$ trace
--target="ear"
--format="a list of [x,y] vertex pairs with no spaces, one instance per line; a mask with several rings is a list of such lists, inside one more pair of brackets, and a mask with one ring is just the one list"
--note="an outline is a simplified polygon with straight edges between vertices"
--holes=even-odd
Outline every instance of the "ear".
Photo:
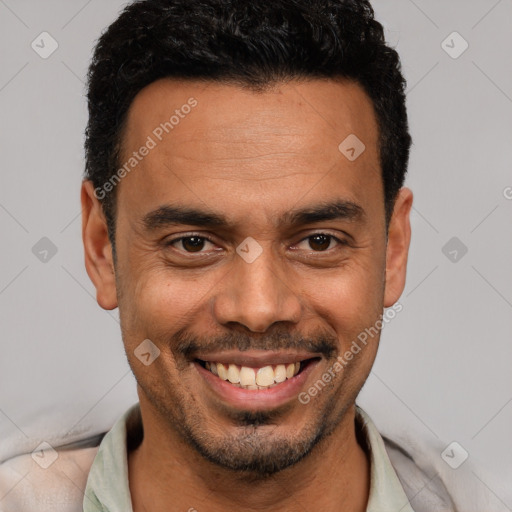
[[384,307],[390,307],[397,302],[403,291],[405,286],[407,261],[411,236],[410,215],[413,199],[413,195],[411,190],[404,187],[399,192],[394,207],[393,212],[388,229],[388,238],[386,256],[386,268],[384,302]]
[[101,204],[94,192],[94,187],[91,181],[85,180],[82,184],[81,193],[82,215],[82,236],[84,247],[86,270],[96,289],[96,296],[98,304],[106,310],[111,310],[117,307],[117,298],[114,267],[111,244],[109,239],[106,221]]

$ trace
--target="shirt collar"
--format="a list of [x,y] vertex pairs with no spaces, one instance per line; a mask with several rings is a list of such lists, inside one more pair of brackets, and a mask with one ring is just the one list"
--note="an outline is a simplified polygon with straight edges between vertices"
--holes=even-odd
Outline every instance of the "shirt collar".
[[[133,512],[129,487],[128,470],[128,446],[135,444],[142,436],[142,423],[139,402],[129,408],[105,436],[101,443],[90,470],[85,491],[83,506],[83,512]],[[371,467],[370,493],[366,512],[381,512],[385,510],[396,512],[414,512],[387,454],[383,439],[370,418],[360,407],[356,406],[356,422],[370,455]]]
[[88,475],[83,504],[83,512],[133,512],[131,497],[129,488],[128,467],[128,444],[133,433],[142,431],[142,426],[139,402],[133,405],[119,418],[110,431],[106,434],[101,443]]
[[386,450],[383,439],[376,427],[366,412],[356,405],[356,422],[363,437],[370,456],[371,471],[370,492],[367,507],[367,512],[381,512],[385,510],[397,512],[414,512],[397,475],[392,465]]

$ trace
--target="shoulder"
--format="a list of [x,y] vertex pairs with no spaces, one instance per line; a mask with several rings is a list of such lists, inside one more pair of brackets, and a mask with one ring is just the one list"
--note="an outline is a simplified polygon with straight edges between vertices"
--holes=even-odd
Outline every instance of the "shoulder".
[[0,464],[0,512],[6,511],[41,512],[41,510],[50,510],[54,512],[81,512],[88,479],[94,464],[102,466],[105,461],[104,448],[110,446],[114,437],[119,447],[120,440],[124,439],[127,431],[129,444],[136,443],[141,432],[140,411],[137,403],[129,408],[108,431],[73,442],[49,448],[45,453],[25,453],[9,458]]
[[[366,411],[357,405],[358,417],[363,420],[366,430],[373,436],[375,446],[381,457],[386,458],[394,471],[414,512],[510,512],[507,502],[512,500],[509,476],[496,472],[490,473],[459,444],[445,442],[437,437],[423,434],[405,422],[396,421],[396,417],[381,414],[376,425]],[[449,449],[451,455],[460,456],[457,465],[451,464],[446,454]],[[458,449],[461,453],[454,453]]]
[[432,468],[424,467],[419,466],[408,452],[401,446],[387,437],[383,436],[384,444],[393,468],[394,468],[411,505],[416,512],[432,512],[430,511],[442,512],[455,511],[454,505],[444,482],[439,478],[439,474]]
[[96,436],[88,441],[93,445],[74,448],[58,448],[53,452],[45,454],[40,459],[49,458],[48,462],[54,459],[50,465],[42,464],[35,460],[38,455],[26,454],[19,455],[0,464],[0,510],[13,510],[27,512],[39,512],[43,510],[51,510],[55,512],[75,512],[81,509],[84,492],[89,472],[99,447],[100,437]]
[[[463,464],[456,468],[450,467],[443,459],[441,454],[446,448],[445,444],[437,440],[430,442],[417,438],[410,434],[397,437],[382,435],[387,453],[413,509],[417,512],[454,512],[458,511],[471,512],[505,512],[510,510],[494,491],[478,476],[484,473],[483,469],[477,469],[470,459],[466,460]],[[494,476],[496,492],[501,487]],[[493,476],[485,475],[485,479],[492,483]]]

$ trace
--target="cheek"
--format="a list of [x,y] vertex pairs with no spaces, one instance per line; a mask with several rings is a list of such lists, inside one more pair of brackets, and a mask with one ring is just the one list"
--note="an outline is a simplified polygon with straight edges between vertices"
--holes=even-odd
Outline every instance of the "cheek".
[[131,275],[136,277],[136,281],[132,281],[126,290],[120,309],[124,309],[124,318],[126,326],[133,333],[142,334],[149,337],[153,336],[158,340],[160,336],[168,337],[189,323],[191,318],[197,313],[198,309],[204,306],[204,301],[209,289],[214,285],[215,281],[203,278],[187,279],[162,269],[146,269],[141,272],[135,272]]
[[382,313],[384,286],[384,259],[377,261],[368,253],[367,257],[352,260],[342,267],[320,277],[304,280],[303,294],[319,316],[324,318],[339,331],[339,334],[353,334],[353,331],[364,327],[375,319]]

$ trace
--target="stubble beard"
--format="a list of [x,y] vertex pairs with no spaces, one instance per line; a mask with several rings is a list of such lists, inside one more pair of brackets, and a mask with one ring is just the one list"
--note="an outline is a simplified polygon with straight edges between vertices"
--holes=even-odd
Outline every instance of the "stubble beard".
[[[298,432],[287,434],[280,433],[279,420],[285,413],[287,409],[266,412],[234,411],[226,409],[223,413],[235,427],[235,433],[219,435],[219,429],[208,428],[209,420],[197,412],[196,404],[175,393],[162,395],[139,381],[139,386],[170,430],[175,431],[183,442],[206,460],[219,468],[235,473],[242,479],[255,480],[266,479],[282,471],[295,465],[307,457],[320,442],[330,436],[342,422],[350,403],[335,416],[331,413],[339,408],[337,393],[332,393],[331,398],[316,410],[311,420]],[[305,408],[304,413],[308,413],[307,408],[314,407],[314,403],[300,406]],[[295,403],[288,407],[298,407]]]

